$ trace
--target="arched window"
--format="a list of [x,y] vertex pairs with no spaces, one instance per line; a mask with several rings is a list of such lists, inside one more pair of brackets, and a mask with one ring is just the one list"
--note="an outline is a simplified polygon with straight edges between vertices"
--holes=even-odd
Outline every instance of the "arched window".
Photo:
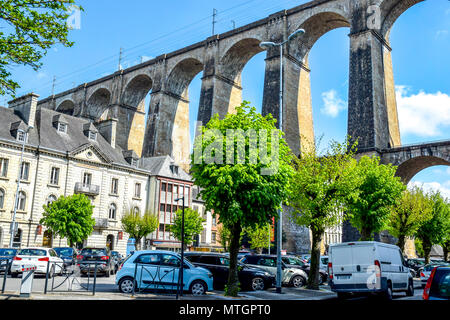
[[25,211],[26,199],[26,195],[24,191],[20,191],[18,196],[17,209],[17,210],[21,211]]
[[114,250],[114,235],[109,234],[106,239],[106,245],[109,249],[110,250]]
[[113,202],[111,205],[110,203],[109,212],[109,219],[115,220],[116,218],[117,207],[116,206]]
[[0,189],[0,209],[3,209],[4,205],[5,197],[5,191],[2,189]]
[[47,206],[48,206],[53,203],[53,202],[57,200],[57,197],[54,195],[50,195],[47,200]]
[[135,207],[134,206],[133,211],[135,214],[140,214],[140,210],[139,207]]

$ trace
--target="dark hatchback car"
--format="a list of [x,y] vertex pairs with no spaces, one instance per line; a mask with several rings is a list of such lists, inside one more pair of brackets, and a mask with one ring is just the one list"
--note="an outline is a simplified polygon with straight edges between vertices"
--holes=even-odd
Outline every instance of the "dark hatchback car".
[[64,262],[64,268],[69,268],[67,267],[74,266],[77,262],[77,257],[78,253],[77,253],[76,249],[68,247],[57,247],[53,248],[58,255]]
[[114,272],[117,273],[119,267],[123,260],[124,260],[121,254],[117,251],[111,251],[111,254],[114,261]]
[[[226,254],[207,253],[187,252],[184,257],[196,266],[202,267],[210,271],[213,275],[213,287],[216,289],[223,289],[228,282],[229,268],[229,258]],[[262,269],[246,266],[238,261],[238,277],[243,290],[249,289],[254,291],[263,290],[272,287],[275,282],[275,277]]]
[[77,263],[80,268],[80,271],[82,274],[93,273],[95,272],[95,268],[97,265],[97,273],[101,273],[108,277],[112,274],[114,274],[115,269],[114,266],[114,260],[108,248],[98,248],[88,247],[82,249],[79,255],[77,255]]
[[423,294],[423,300],[450,300],[450,266],[438,266],[433,269],[425,287]]
[[[0,272],[5,272],[8,266],[8,264],[12,262],[12,260],[17,253],[18,250],[14,248],[1,248],[0,251]],[[10,270],[9,273],[10,275]]]
[[[306,263],[301,259],[295,256],[291,255],[285,255],[287,256],[282,256],[282,260],[288,267],[301,269],[306,272],[309,278],[310,270],[310,264]],[[322,284],[327,283],[328,279],[328,273],[323,270],[319,269],[319,284]]]

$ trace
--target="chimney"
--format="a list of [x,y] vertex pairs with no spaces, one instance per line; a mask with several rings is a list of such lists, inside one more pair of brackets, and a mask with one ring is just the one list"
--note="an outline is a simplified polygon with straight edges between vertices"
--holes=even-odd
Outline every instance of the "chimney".
[[35,121],[37,106],[39,95],[33,93],[25,95],[9,102],[8,103],[8,107],[13,109],[15,114],[19,116],[27,125],[35,127]]
[[111,145],[114,149],[116,147],[116,143],[117,125],[118,119],[114,118],[109,119],[105,120],[95,123],[96,128],[99,132]]

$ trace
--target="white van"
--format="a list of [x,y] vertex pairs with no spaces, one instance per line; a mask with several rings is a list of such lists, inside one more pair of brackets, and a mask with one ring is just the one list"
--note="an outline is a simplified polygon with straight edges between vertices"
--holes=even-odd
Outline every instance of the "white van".
[[339,298],[345,298],[351,293],[376,293],[383,294],[387,299],[392,299],[392,292],[406,292],[408,296],[414,296],[414,290],[413,279],[402,253],[398,246],[372,241],[361,241],[359,242],[352,242],[330,245],[329,250],[329,257],[328,270],[331,290],[337,293]]

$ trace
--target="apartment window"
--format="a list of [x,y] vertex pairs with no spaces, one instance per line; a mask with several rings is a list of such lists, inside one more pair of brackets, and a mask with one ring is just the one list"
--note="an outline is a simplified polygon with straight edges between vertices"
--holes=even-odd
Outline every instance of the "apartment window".
[[135,195],[133,195],[137,198],[140,198],[141,194],[141,185],[140,183],[136,183],[135,186]]
[[26,135],[25,131],[21,130],[18,130],[17,133],[17,140],[21,142],[27,141],[26,140]]
[[163,192],[167,192],[166,191],[167,187],[166,189],[167,185],[166,183],[162,183],[161,187],[161,191]]
[[5,197],[5,191],[2,189],[0,189],[0,209],[3,209],[4,205]]
[[67,124],[63,123],[59,123],[58,126],[58,131],[61,132],[66,133],[67,131]]
[[116,218],[116,214],[117,208],[115,204],[113,203],[112,203],[109,208],[109,219],[115,220]]
[[23,180],[27,181],[29,177],[29,170],[30,164],[27,162],[23,162],[22,165],[21,169],[21,173],[20,177],[22,181]]
[[47,200],[47,206],[51,205],[53,202],[57,200],[56,196],[52,195],[50,195]]
[[92,174],[90,173],[85,172],[83,175],[83,185],[86,186],[90,186],[92,181]]
[[213,243],[217,242],[216,241],[216,232],[212,232],[211,236],[212,234],[212,237],[211,238]]
[[26,200],[26,196],[25,192],[21,191],[19,193],[17,205],[17,210],[21,211],[25,211]]
[[118,188],[119,180],[116,178],[112,178],[111,189],[111,194],[118,194]]
[[165,205],[164,204],[160,204],[160,211],[163,212],[165,211]]
[[217,222],[216,217],[213,217],[212,221],[212,225],[215,226],[217,225]]
[[9,160],[4,158],[0,158],[0,176],[3,177],[7,177],[8,166]]
[[52,167],[51,172],[50,184],[57,185],[58,185],[59,181],[59,175],[60,169],[55,167]]

